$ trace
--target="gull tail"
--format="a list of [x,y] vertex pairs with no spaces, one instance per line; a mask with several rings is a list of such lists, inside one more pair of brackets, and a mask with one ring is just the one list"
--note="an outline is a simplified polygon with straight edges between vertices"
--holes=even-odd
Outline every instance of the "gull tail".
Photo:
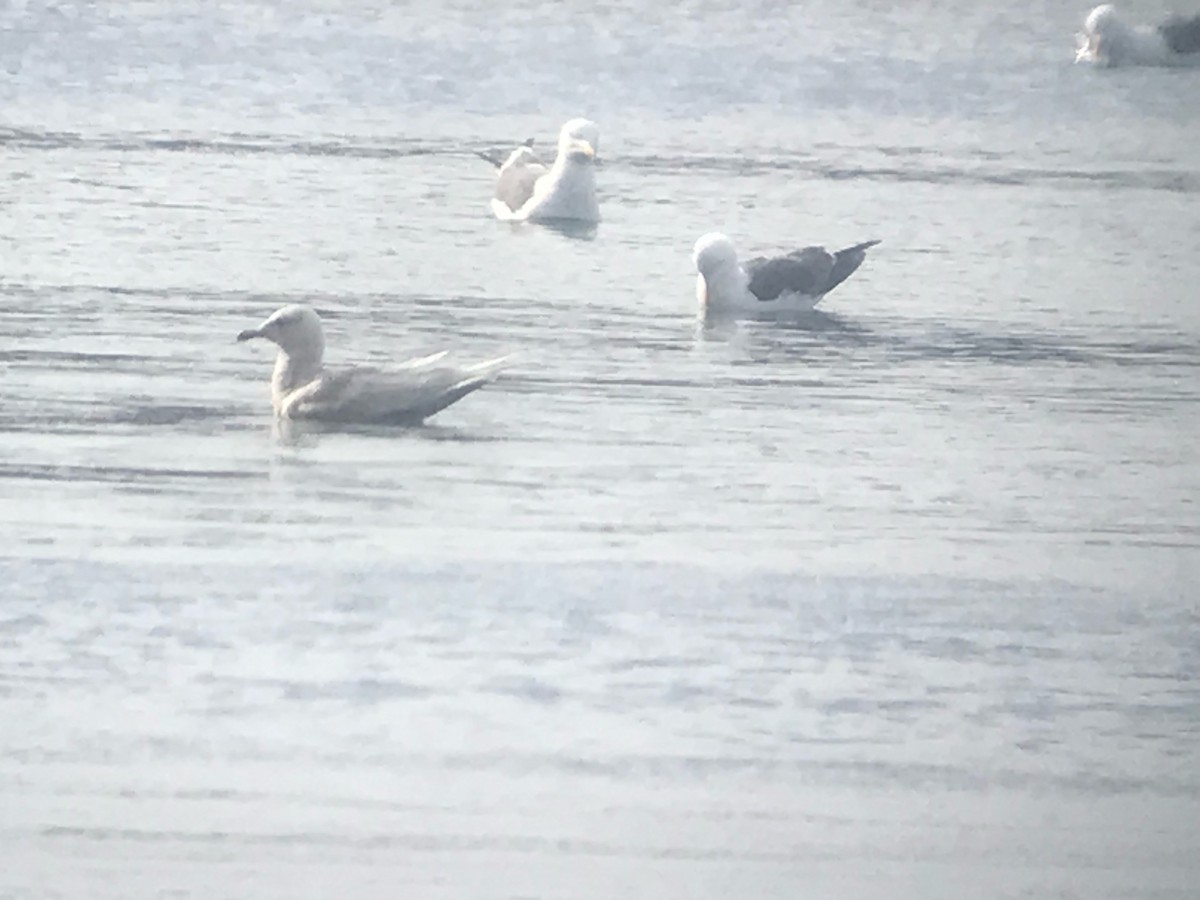
[[518,354],[513,353],[463,367],[459,370],[462,377],[450,388],[448,393],[453,394],[453,399],[457,399],[469,393],[482,387],[493,380],[507,367],[509,362]]
[[473,380],[481,380],[481,384],[493,379],[509,366],[510,361],[516,358],[519,354],[515,352],[464,367],[463,372]]
[[881,240],[870,240],[844,249],[839,251],[836,255],[840,256],[843,254],[850,254],[863,252],[881,243]]
[[862,264],[865,259],[866,250],[879,244],[880,240],[869,240],[838,251],[834,255],[834,264],[829,277],[829,282],[823,293],[827,293],[851,276]]
[[403,364],[403,368],[408,369],[415,369],[430,368],[442,360],[448,355],[448,351],[443,350],[424,357],[416,358],[407,361]]
[[504,356],[463,367],[458,370],[460,377],[455,381],[429,398],[419,411],[419,418],[424,419],[456,402],[467,395],[483,387],[496,377],[516,354],[509,354]]

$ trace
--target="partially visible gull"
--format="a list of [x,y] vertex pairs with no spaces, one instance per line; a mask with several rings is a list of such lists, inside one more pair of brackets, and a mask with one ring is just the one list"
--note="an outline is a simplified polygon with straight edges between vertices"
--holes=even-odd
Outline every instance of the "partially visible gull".
[[1125,65],[1168,66],[1200,65],[1200,14],[1189,17],[1173,15],[1157,26],[1141,25],[1131,26],[1120,20],[1113,4],[1104,4],[1093,9],[1085,20],[1083,32],[1078,35],[1079,47],[1075,61],[1113,67]]
[[352,424],[416,424],[483,386],[498,374],[507,356],[461,367],[444,363],[445,352],[408,361],[391,370],[356,368],[333,372],[323,368],[324,338],[320,319],[311,308],[298,304],[281,307],[256,328],[239,332],[237,342],[263,337],[279,347],[271,383],[274,412],[281,419],[299,419]]
[[824,247],[810,246],[776,257],[755,257],[740,265],[733,242],[721,233],[710,233],[700,238],[694,247],[693,260],[698,273],[697,294],[703,313],[710,315],[774,315],[810,312],[822,298],[856,271],[865,259],[865,251],[880,242],[874,239],[830,254]]
[[528,141],[514,150],[499,168],[495,192],[491,207],[497,218],[508,221],[565,221],[596,223],[600,219],[595,184],[594,165],[599,142],[599,127],[589,119],[577,118],[566,122],[560,132],[555,160],[549,168],[543,164],[532,150],[532,141]]

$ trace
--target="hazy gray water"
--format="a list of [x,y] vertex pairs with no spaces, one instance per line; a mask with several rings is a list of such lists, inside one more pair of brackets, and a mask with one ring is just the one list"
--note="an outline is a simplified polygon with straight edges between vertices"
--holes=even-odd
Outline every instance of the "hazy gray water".
[[[95,7],[12,2],[0,10],[0,372],[0,834],[0,897],[1194,897],[1200,811],[1197,466],[1200,341],[1200,72],[1096,72],[1071,66],[1072,35],[1087,8],[780,9],[697,3],[656,14],[627,7],[397,8],[311,2],[207,11],[146,3]],[[378,362],[453,345],[469,355],[521,350],[512,374],[415,431],[307,435],[284,441],[270,426],[267,348],[233,344],[233,336],[286,301],[312,302],[327,321],[331,362]],[[751,253],[802,242],[884,241],[806,328],[696,326],[690,245],[715,227]],[[534,137],[548,147],[561,120],[583,112],[602,124],[602,226],[591,241],[489,219],[490,172],[470,151]]]

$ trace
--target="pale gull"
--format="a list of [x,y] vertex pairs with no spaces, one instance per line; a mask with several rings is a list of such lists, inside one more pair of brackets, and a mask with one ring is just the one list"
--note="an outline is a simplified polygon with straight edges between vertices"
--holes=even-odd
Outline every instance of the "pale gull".
[[273,410],[279,419],[308,420],[354,424],[417,424],[486,384],[500,371],[508,356],[458,367],[445,362],[446,352],[405,362],[390,370],[355,368],[333,372],[322,366],[325,344],[321,320],[311,308],[298,304],[281,307],[256,328],[244,330],[236,338],[240,342],[263,337],[279,347],[271,383]]
[[509,221],[598,223],[600,217],[596,192],[594,168],[599,139],[599,127],[589,119],[577,118],[566,122],[560,131],[555,161],[548,167],[538,159],[529,141],[515,149],[499,167],[494,198],[490,203],[496,218]]
[[1140,66],[1177,66],[1200,65],[1200,14],[1188,17],[1176,15],[1171,16],[1157,26],[1143,25],[1131,26],[1120,19],[1113,5],[1105,4],[1093,9],[1086,18],[1083,32],[1078,36],[1079,44],[1076,61],[1111,67],[1127,65]]
[[697,295],[703,313],[707,315],[774,315],[809,312],[828,293],[854,273],[864,261],[865,251],[880,242],[872,240],[832,253],[821,247],[810,246],[776,257],[757,257],[740,264],[733,243],[722,233],[709,233],[700,238],[694,248],[693,261],[698,272]]

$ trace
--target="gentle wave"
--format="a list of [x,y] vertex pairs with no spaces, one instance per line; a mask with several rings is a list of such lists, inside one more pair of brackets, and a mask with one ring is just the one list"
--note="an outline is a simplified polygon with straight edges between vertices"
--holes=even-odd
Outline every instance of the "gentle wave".
[[[909,158],[907,165],[838,162],[812,155],[781,151],[779,155],[684,155],[640,154],[624,149],[618,154],[605,153],[604,166],[688,177],[697,174],[733,175],[748,178],[774,172],[791,172],[829,181],[861,180],[887,182],[1025,187],[1042,185],[1067,189],[1147,190],[1186,194],[1200,193],[1200,175],[1192,168],[1148,167],[1080,169],[1022,165],[1018,160],[1006,164],[995,151],[982,150],[951,162],[936,148],[880,147],[874,149],[883,158]],[[0,148],[54,151],[72,149],[94,152],[159,152],[228,155],[262,155],[386,160],[425,156],[446,158],[475,157],[479,152],[494,150],[498,141],[390,138],[385,142],[352,136],[331,140],[300,139],[286,135],[173,136],[169,135],[91,135],[0,127]],[[863,155],[863,149],[824,144],[815,146],[821,153],[834,156]],[[117,183],[94,182],[97,186],[121,188]],[[512,146],[524,139],[513,137]]]

